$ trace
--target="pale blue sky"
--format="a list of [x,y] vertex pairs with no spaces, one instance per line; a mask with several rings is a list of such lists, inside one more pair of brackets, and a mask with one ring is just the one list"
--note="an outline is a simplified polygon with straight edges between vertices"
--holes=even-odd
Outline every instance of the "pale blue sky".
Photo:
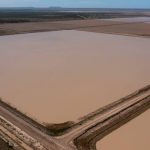
[[49,7],[53,6],[70,7],[89,7],[110,8],[150,8],[150,0],[0,0],[0,7],[29,7],[27,6],[36,7]]

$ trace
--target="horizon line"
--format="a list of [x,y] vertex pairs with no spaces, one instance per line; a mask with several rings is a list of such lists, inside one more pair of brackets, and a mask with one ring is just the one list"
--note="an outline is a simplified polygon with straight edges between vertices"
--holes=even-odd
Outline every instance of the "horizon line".
[[150,8],[146,8],[132,7],[67,7],[55,6],[43,7],[29,6],[24,6],[26,7],[22,6],[15,6],[17,7],[13,6],[0,6],[0,8],[58,8],[73,9],[150,9]]

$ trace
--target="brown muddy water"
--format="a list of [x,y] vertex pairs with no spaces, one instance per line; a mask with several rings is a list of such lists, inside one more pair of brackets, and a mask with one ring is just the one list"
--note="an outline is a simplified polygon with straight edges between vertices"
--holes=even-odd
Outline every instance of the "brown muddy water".
[[140,116],[133,120],[127,124],[123,126],[119,129],[115,131],[109,135],[99,142],[97,144],[97,149],[99,150],[103,149],[101,150],[149,150],[150,148],[150,140],[149,142],[150,136],[149,128],[150,126],[150,112],[148,111],[146,112]]
[[[9,36],[0,36],[0,97],[14,106],[31,116],[37,119],[41,122],[53,122],[57,123],[70,120],[74,120],[88,113],[113,101],[123,97],[133,92],[138,89],[150,84],[150,39],[144,38],[115,35],[77,31],[72,30],[70,31],[61,31],[37,33],[15,35]],[[98,148],[108,149],[123,150],[123,148],[133,150],[141,147],[125,147],[126,144],[131,145],[143,143],[138,141],[144,141],[144,145],[149,146],[149,147],[144,147],[144,150],[148,150],[150,145],[147,140],[148,140],[150,136],[147,131],[150,123],[150,119],[147,117],[150,113],[147,112],[132,122],[118,130],[98,144]],[[118,141],[123,143],[116,144]],[[140,139],[134,140],[135,137]]]

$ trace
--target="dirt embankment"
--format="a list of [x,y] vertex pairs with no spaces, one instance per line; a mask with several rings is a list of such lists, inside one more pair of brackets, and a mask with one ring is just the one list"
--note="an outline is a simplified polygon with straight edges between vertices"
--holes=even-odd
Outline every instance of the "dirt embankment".
[[10,105],[6,103],[1,99],[0,100],[0,106],[2,106],[17,116],[21,118],[32,125],[33,126],[40,130],[41,131],[49,135],[53,136],[57,136],[61,135],[66,132],[67,132],[67,130],[71,128],[75,123],[71,121],[66,122],[59,124],[55,124],[45,123],[41,124],[36,121],[33,119],[29,117],[20,111]]

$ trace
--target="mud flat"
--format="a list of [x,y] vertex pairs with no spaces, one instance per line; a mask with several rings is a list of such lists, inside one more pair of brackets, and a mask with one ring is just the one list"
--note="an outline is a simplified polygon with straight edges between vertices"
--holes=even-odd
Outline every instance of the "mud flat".
[[125,18],[109,19],[92,19],[80,20],[60,21],[56,21],[50,22],[52,21],[42,22],[38,22],[18,23],[12,23],[0,24],[0,35],[7,35],[18,34],[27,33],[40,32],[51,31],[70,30],[76,30],[93,32],[100,33],[111,33],[115,34],[128,35],[146,37],[150,37],[150,28],[149,19],[150,17],[136,17],[132,18]]
[[136,36],[145,37],[149,38],[150,36],[150,24],[148,22],[136,23],[123,23],[119,22],[118,24],[116,21],[114,25],[112,20],[112,25],[98,26],[92,27],[88,27],[80,29],[77,30],[86,31],[100,33],[116,34],[121,35],[125,35]]
[[130,17],[126,18],[120,18],[106,19],[101,19],[103,20],[107,21],[105,20],[109,21],[113,21],[117,22],[115,21],[122,22],[129,22],[133,23],[138,22],[150,22],[150,17]]

